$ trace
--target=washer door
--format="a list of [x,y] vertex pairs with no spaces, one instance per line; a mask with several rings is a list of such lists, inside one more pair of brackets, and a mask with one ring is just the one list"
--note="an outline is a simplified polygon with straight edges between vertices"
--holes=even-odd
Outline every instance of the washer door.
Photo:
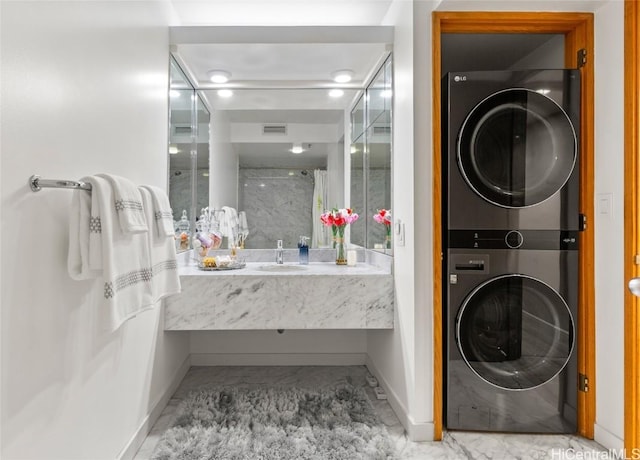
[[548,285],[533,278],[515,274],[494,278],[480,285],[468,295],[460,309],[456,321],[456,342],[462,357],[475,374],[485,381],[502,389],[519,390],[531,389],[549,381],[561,371],[569,360],[574,344],[574,323],[568,307],[560,295]]
[[546,200],[560,190],[572,173],[577,157],[577,139],[570,119],[561,107],[551,99],[537,92],[525,89],[509,89],[492,94],[474,107],[467,116],[458,135],[457,160],[464,179],[471,188],[484,199],[498,206],[513,208],[532,206]]

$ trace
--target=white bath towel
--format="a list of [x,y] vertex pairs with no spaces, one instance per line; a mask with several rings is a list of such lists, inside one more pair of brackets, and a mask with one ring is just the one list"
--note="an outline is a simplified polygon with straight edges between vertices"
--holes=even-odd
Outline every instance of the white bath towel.
[[[153,220],[148,221],[150,226],[153,221],[158,236],[162,236],[173,237],[175,233],[174,226],[173,215],[168,196],[163,190],[154,186],[144,185],[140,187],[148,190],[151,194],[154,210]],[[149,220],[148,215],[146,220]]]
[[[169,236],[152,231],[148,235],[149,252],[151,261],[152,273],[152,290],[153,300],[157,301],[162,298],[172,294],[179,293],[181,288],[176,258],[176,252],[173,231]],[[153,222],[156,218],[158,212],[153,195],[149,187],[145,186],[140,188],[141,195],[146,217],[149,222]]]
[[[122,231],[115,206],[115,190],[107,179],[97,176],[90,176],[84,180],[92,185],[92,219],[96,222],[99,217],[99,226],[95,226],[95,234],[99,235],[101,241],[102,261],[102,283],[101,302],[107,329],[115,330],[126,321],[154,304],[152,288],[152,269],[149,251],[148,232],[138,233],[127,233]],[[99,208],[95,211],[94,204]]]
[[[91,214],[92,193],[84,190],[76,190],[71,193],[73,193],[70,212],[69,245],[69,249],[67,263],[69,275],[76,280],[84,280],[97,278],[102,275],[101,254],[101,247],[99,254],[101,264],[94,268],[90,267],[90,234],[96,233]],[[98,238],[98,246],[101,240]]]
[[142,205],[140,193],[138,188],[134,183],[127,179],[119,176],[108,174],[98,174],[98,176],[107,179],[110,183],[114,192],[113,196],[115,209],[116,209],[118,222],[122,231],[126,233],[136,233],[148,231],[148,228]]

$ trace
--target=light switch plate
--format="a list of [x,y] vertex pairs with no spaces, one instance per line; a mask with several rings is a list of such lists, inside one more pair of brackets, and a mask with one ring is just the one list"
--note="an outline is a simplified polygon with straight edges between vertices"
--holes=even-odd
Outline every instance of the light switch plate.
[[404,246],[405,244],[405,226],[403,222],[399,219],[398,218],[395,224],[396,244],[399,246]]
[[612,218],[613,216],[613,208],[612,210],[613,202],[613,193],[599,193],[597,196],[597,212],[599,216],[603,217]]

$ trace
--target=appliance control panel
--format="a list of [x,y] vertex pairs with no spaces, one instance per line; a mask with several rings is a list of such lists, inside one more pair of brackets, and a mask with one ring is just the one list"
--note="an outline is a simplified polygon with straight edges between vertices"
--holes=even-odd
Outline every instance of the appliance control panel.
[[521,249],[546,250],[578,250],[579,231],[549,230],[449,230],[448,235],[448,248],[482,249]]

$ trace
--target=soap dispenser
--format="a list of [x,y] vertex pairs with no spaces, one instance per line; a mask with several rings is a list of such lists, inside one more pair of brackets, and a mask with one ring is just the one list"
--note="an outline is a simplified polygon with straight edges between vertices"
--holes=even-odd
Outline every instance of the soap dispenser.
[[300,236],[298,245],[299,251],[299,263],[305,265],[309,264],[309,249],[307,241],[308,237],[304,236]]

